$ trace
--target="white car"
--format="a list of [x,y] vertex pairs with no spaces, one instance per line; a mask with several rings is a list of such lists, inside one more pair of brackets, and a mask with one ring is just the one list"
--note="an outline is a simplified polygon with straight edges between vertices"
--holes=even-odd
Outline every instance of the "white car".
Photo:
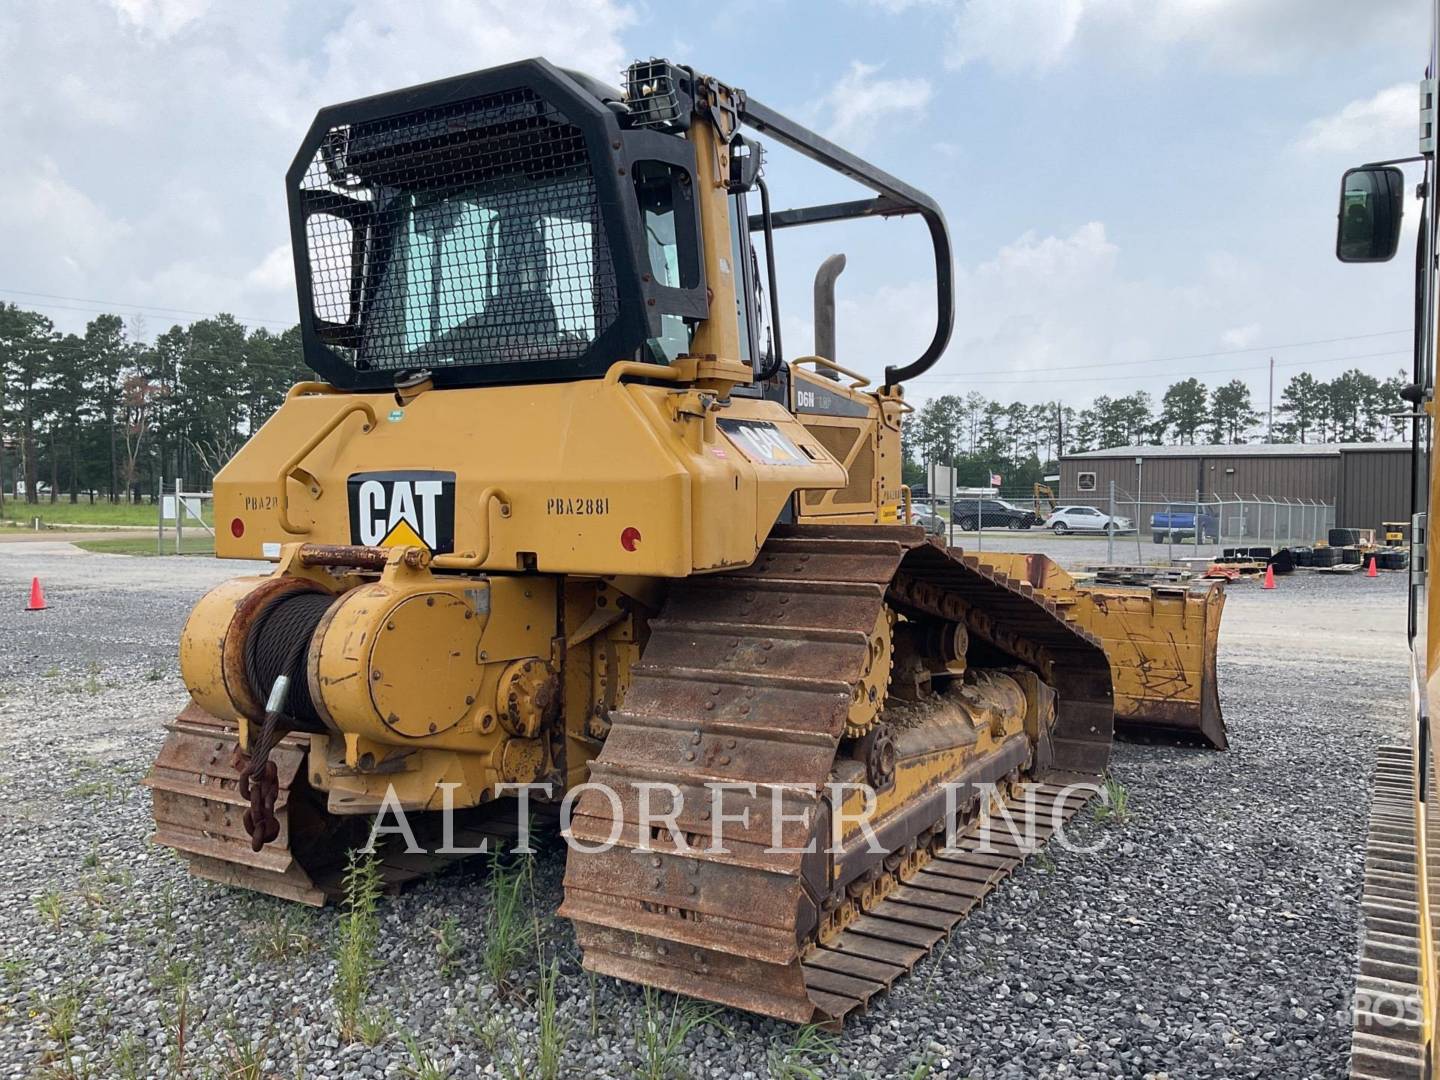
[[1112,517],[1091,506],[1068,505],[1057,507],[1045,521],[1045,526],[1058,535],[1063,535],[1074,532],[1094,532],[1118,534],[1135,531],[1134,521],[1118,515]]
[[922,526],[929,535],[943,535],[946,530],[946,522],[935,511],[932,505],[927,502],[918,500],[911,503],[911,521]]

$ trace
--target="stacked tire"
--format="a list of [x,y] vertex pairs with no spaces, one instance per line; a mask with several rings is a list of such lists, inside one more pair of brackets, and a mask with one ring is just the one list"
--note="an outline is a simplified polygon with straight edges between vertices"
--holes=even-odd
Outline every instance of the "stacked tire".
[[1388,570],[1402,570],[1408,568],[1409,554],[1406,550],[1398,548],[1383,548],[1375,553],[1377,568]]

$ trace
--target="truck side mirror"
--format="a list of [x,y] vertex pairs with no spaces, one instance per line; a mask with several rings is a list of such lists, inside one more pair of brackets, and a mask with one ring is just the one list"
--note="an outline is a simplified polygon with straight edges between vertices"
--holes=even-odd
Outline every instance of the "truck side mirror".
[[1390,260],[1397,251],[1403,213],[1404,177],[1402,170],[1392,166],[1366,166],[1348,170],[1343,176],[1338,217],[1336,254],[1341,262],[1381,262]]

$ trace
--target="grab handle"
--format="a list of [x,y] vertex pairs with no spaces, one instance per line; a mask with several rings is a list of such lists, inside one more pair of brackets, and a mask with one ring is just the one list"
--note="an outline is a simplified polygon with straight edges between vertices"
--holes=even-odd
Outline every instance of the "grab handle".
[[311,453],[351,415],[357,412],[363,412],[367,418],[361,433],[372,431],[376,424],[376,415],[371,405],[363,401],[358,401],[348,404],[336,413],[291,456],[281,470],[278,477],[279,497],[279,522],[283,530],[290,534],[304,535],[312,531],[310,526],[297,526],[289,518],[288,480],[298,472],[302,472],[313,496],[319,498],[322,489],[318,479],[311,474],[300,469],[300,463]]

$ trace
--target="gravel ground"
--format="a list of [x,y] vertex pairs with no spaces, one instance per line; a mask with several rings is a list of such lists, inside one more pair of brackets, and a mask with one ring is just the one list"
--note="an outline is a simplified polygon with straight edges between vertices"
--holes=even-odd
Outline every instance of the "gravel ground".
[[[1052,848],[1018,873],[932,957],[810,1063],[818,1075],[1335,1077],[1345,1072],[1368,776],[1377,742],[1400,737],[1404,713],[1403,581],[1294,575],[1269,594],[1252,582],[1233,586],[1221,639],[1220,686],[1233,741],[1229,753],[1130,744],[1117,747],[1113,773],[1127,788],[1132,816],[1123,826],[1081,816],[1076,839],[1106,844],[1097,855]],[[243,569],[229,563],[87,555],[61,544],[35,543],[0,550],[0,686],[0,1050],[0,1076],[409,1076],[536,1075],[536,961],[523,966],[509,995],[497,995],[478,966],[490,891],[484,867],[470,865],[382,904],[378,969],[366,1009],[384,1036],[373,1046],[338,1039],[333,996],[338,917],[190,879],[176,857],[149,845],[149,793],[137,786],[185,694],[173,673],[173,644],[189,604],[210,584]],[[545,955],[561,965],[556,995],[570,1076],[651,1075],[637,1035],[647,1016],[669,1022],[669,999],[649,1008],[640,989],[583,974],[569,925],[556,919],[564,854],[555,848],[533,860],[533,904]],[[686,1037],[669,1063],[696,1076],[774,1076],[796,1031],[775,1023],[724,1011]],[[20,611],[31,574],[43,575],[52,609],[40,615]],[[443,972],[438,949],[445,916],[456,917],[458,953]]]

